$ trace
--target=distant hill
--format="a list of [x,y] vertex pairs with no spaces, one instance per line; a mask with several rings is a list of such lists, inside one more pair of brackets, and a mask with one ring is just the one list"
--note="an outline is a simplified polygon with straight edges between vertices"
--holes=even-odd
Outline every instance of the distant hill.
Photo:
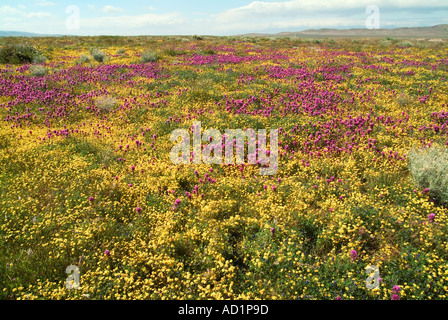
[[[391,28],[371,29],[363,28],[341,29],[311,29],[302,31],[290,32],[282,32],[273,34],[263,33],[252,33],[236,35],[243,37],[286,37],[309,38],[323,38],[327,37],[342,38],[362,38],[366,37],[371,38],[382,38],[386,37],[401,38],[440,39],[448,39],[448,24],[442,24],[430,27],[413,27]],[[8,31],[0,31],[0,37],[60,37],[64,35],[28,33],[30,32]]]
[[0,31],[0,37],[57,37],[62,35],[57,35],[39,34],[26,32],[12,31]]
[[258,33],[252,33],[241,35],[239,36],[254,37],[296,37],[300,38],[319,37],[359,37],[380,38],[384,37],[407,38],[444,39],[448,39],[448,24],[443,24],[430,27],[413,27],[373,29],[362,28],[344,29],[312,29],[294,32],[282,32],[274,34]]

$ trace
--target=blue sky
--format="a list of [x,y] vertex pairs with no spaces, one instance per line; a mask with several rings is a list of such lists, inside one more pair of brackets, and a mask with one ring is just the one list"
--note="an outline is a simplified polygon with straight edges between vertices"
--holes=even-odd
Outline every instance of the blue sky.
[[[366,20],[374,14],[381,28],[427,26],[448,23],[448,0],[347,0],[343,1],[329,0],[267,0],[259,1],[227,0],[223,1],[211,0],[184,1],[178,0],[152,1],[137,1],[133,0],[123,1],[107,0],[99,1],[87,0],[83,1],[23,0],[8,1],[0,0],[0,31],[18,31],[51,34],[96,35],[231,35],[255,32],[274,33],[284,31],[296,31],[321,28],[348,28],[357,27],[366,28]],[[377,11],[365,12],[368,6],[375,6]]]

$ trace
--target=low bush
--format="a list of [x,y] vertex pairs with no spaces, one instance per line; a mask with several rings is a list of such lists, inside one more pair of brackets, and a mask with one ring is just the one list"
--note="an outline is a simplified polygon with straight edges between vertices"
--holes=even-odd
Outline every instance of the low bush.
[[398,43],[397,44],[398,47],[406,48],[413,47],[414,45],[414,44],[408,41],[402,41]]
[[145,63],[152,62],[156,62],[159,60],[159,56],[157,52],[153,51],[145,51],[141,56],[141,62]]
[[90,53],[91,53],[92,56],[96,61],[101,63],[105,61],[106,55],[104,52],[98,49],[91,49]]
[[82,63],[86,63],[90,61],[90,57],[86,55],[82,54],[84,55],[82,55],[79,57],[79,61]]
[[411,150],[408,156],[408,167],[418,187],[422,190],[429,189],[425,191],[430,193],[431,197],[438,201],[440,204],[448,204],[448,175],[446,174],[448,171],[448,149],[444,147],[433,147],[425,149]]
[[40,77],[44,76],[47,72],[47,69],[44,67],[40,65],[32,65],[29,70],[32,76]]
[[30,45],[24,44],[5,44],[0,50],[0,63],[7,64],[16,64],[14,65],[32,63],[34,58],[38,57],[41,53],[36,48]]

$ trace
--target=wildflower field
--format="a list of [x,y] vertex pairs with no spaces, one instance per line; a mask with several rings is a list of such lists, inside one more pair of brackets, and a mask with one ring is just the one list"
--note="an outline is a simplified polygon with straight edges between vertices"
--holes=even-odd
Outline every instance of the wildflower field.
[[[331,299],[446,299],[448,286],[448,174],[448,46],[446,42],[375,40],[314,40],[257,38],[195,37],[70,37],[25,39],[40,55],[30,63],[0,63],[0,298],[5,299]],[[195,121],[200,121],[203,129],[279,129],[279,160],[276,175],[260,175],[259,164],[172,164],[170,132],[179,129],[191,130]],[[79,267],[79,289],[66,288],[67,266]],[[379,268],[378,286],[370,290],[366,285],[368,265]],[[10,37],[1,46],[24,42]]]

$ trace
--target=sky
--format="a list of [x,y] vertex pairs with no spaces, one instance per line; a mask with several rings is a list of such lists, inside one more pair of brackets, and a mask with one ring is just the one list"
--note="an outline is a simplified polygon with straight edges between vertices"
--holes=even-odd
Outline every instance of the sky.
[[350,28],[384,28],[430,26],[441,24],[448,24],[448,0],[347,0],[343,1],[331,0],[271,0],[255,1],[233,0],[199,0],[189,1],[183,0],[145,1],[129,0],[125,1],[105,0],[62,1],[44,0],[18,0],[10,1],[0,0],[0,30],[30,32],[42,34],[88,35],[208,35],[226,36],[257,32],[262,33],[273,33],[285,31],[299,31],[308,29],[331,28],[345,29]]

